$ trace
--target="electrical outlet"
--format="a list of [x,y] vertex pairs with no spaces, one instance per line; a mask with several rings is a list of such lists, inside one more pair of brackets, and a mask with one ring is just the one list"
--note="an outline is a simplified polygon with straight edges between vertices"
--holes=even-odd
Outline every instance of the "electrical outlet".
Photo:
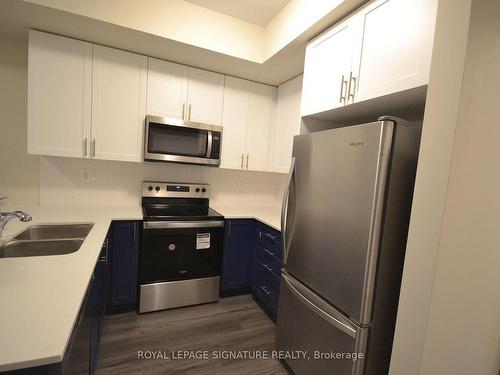
[[90,181],[90,174],[88,170],[82,170],[81,175],[82,182],[87,183]]

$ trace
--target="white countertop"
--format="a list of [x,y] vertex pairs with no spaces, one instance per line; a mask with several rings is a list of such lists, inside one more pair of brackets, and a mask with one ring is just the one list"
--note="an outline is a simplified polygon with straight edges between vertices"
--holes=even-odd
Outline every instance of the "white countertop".
[[[34,218],[31,222],[24,223],[14,219],[5,226],[0,244],[7,241],[31,225],[43,223],[94,223],[93,228],[77,252],[65,255],[34,257],[0,258],[0,300],[2,304],[0,311],[0,371],[4,371],[54,363],[62,361],[70,336],[95,265],[112,220],[142,220],[142,211],[140,206],[124,207],[58,206],[28,205],[16,205],[10,204],[0,206],[1,211],[23,210]],[[256,219],[280,231],[280,207],[238,207],[216,206],[212,207],[228,219]]]
[[1,243],[5,242],[33,224],[46,223],[74,223],[93,222],[94,226],[78,251],[71,254],[39,257],[0,258],[0,300],[2,304],[0,311],[0,371],[43,365],[62,361],[64,353],[95,265],[110,224],[112,220],[142,220],[141,206],[129,207],[80,207],[58,206],[2,205],[1,211],[24,210],[34,218],[31,222],[23,223],[13,219],[5,226]]
[[226,206],[212,205],[212,208],[221,214],[227,219],[255,219],[277,230],[281,230],[281,207],[248,207],[242,206],[238,207],[230,206],[232,207]]

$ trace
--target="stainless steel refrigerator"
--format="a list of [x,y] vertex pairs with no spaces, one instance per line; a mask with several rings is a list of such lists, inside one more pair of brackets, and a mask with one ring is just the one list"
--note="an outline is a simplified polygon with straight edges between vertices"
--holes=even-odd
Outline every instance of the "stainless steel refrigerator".
[[[334,129],[296,136],[294,140],[292,164],[283,204],[282,219],[282,231],[284,252],[284,269],[281,276],[276,345],[278,350],[288,350],[287,366],[296,374],[325,374],[342,375],[363,374],[387,374],[389,365],[406,243],[421,130],[397,118],[383,117],[376,122]],[[308,351],[304,356],[294,351]]]

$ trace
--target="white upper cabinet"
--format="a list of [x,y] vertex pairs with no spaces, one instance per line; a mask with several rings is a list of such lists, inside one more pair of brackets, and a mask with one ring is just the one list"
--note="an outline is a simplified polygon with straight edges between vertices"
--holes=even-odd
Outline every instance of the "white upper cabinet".
[[221,163],[220,167],[232,169],[243,169],[244,165],[246,133],[248,114],[249,95],[250,81],[227,76],[225,80],[223,116],[222,124],[223,126]]
[[188,121],[218,125],[222,125],[224,86],[224,75],[152,58],[148,58],[147,114],[182,119]]
[[92,156],[98,159],[132,161],[141,161],[142,157],[146,99],[147,67],[147,57],[120,50],[95,45],[94,49],[92,108],[92,135],[91,152]]
[[148,58],[148,74],[147,97],[147,114],[173,118],[184,119],[186,107],[188,80],[188,67],[183,65],[178,64],[153,58]]
[[309,43],[306,49],[306,53],[301,111],[302,116],[319,113],[339,107],[426,85],[428,80],[433,40],[437,0],[375,0],[368,3],[346,19]]
[[144,123],[147,114],[223,126],[221,157],[221,167],[234,169],[287,172],[289,166],[293,137],[299,129],[300,78],[282,86],[278,105],[278,88],[152,58],[120,50],[30,30],[29,53],[28,125],[28,153],[37,154],[138,162],[143,161]]
[[356,26],[358,25],[352,19],[348,19],[331,29],[314,40],[307,46],[305,59],[303,93],[301,108],[301,113],[303,116],[316,113],[343,106],[346,102],[349,76],[351,68],[355,46]]
[[277,88],[275,87],[227,76],[225,83],[224,100],[222,148],[221,168],[267,171],[270,141],[270,128],[275,119],[276,98]]
[[269,148],[270,152],[270,170],[276,172],[289,173],[292,154],[293,137],[299,134],[300,130],[300,109],[302,85],[302,75],[279,86],[278,90],[277,109],[277,119],[271,127],[271,143]]
[[188,90],[187,97],[187,109],[186,120],[194,122],[198,122],[216,125],[222,125],[224,85],[224,75],[194,68],[189,68]]
[[358,15],[360,26],[360,32],[357,64],[353,66],[353,76],[357,79],[356,86],[352,88],[355,101],[361,101],[428,84],[429,67],[431,55],[433,35],[433,1],[425,0],[377,0],[362,8]]
[[272,86],[251,82],[249,99],[245,151],[246,152],[245,169],[251,170],[264,171],[268,169],[269,143],[270,129],[271,125],[275,119],[275,113],[277,88]]
[[29,35],[28,92],[28,153],[35,154],[74,157],[84,157],[89,154],[88,144],[90,136],[91,97],[92,67],[92,45],[81,41],[30,30]]

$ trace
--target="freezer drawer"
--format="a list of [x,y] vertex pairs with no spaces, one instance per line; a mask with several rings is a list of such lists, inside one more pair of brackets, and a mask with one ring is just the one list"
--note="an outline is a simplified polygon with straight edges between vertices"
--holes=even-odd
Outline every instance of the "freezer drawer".
[[[331,306],[292,277],[283,272],[281,282],[277,324],[277,335],[276,342],[277,350],[289,351],[308,351],[304,359],[285,360],[296,375],[323,374],[348,375],[355,375],[362,374],[364,361],[361,357],[365,355],[368,328],[361,328],[355,325]],[[343,359],[334,359],[332,353],[343,356]],[[318,355],[323,355],[322,359],[318,359]]]

